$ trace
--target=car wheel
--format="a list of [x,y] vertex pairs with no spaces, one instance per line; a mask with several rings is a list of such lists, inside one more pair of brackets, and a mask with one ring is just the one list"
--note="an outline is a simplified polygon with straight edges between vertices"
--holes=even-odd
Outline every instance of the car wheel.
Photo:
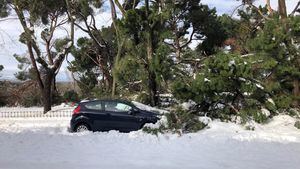
[[75,131],[78,132],[90,131],[89,126],[88,125],[83,123],[84,124],[80,124],[76,127]]

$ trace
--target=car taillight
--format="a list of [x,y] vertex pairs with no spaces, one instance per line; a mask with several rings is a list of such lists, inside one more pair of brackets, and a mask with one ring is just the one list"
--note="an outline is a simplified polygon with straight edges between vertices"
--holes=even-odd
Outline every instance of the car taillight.
[[73,114],[73,115],[78,114],[79,114],[80,110],[80,106],[78,106],[74,109]]

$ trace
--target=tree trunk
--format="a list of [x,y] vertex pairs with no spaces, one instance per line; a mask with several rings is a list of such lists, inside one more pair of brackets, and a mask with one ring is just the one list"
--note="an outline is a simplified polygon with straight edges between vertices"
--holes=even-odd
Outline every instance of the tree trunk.
[[273,10],[270,3],[270,0],[266,0],[267,8],[270,15],[273,15]]
[[[148,64],[147,68],[148,74],[148,87],[149,93],[151,104],[151,106],[156,106],[158,103],[157,92],[157,88],[156,75],[154,71],[152,66],[153,54],[152,37],[152,35],[149,35],[147,45],[147,50]],[[150,34],[152,34],[151,32]]]
[[[108,64],[107,66],[107,61],[106,57],[101,57],[101,55],[99,55],[97,61],[97,65],[98,65],[100,70],[102,71],[105,88],[106,91],[111,91],[110,89],[112,88],[113,82],[112,76],[110,72],[109,71],[110,69]],[[107,52],[106,56],[109,55]]]
[[175,43],[175,47],[176,45],[175,49],[176,53],[176,58],[179,60],[181,56],[181,48],[179,38],[176,34]]
[[57,86],[56,83],[56,75],[53,76],[52,85],[52,91],[57,94],[58,92]]
[[147,40],[147,56],[148,64],[147,68],[148,74],[148,87],[149,93],[151,104],[151,106],[155,106],[157,105],[156,96],[157,92],[156,77],[155,72],[153,70],[152,66],[153,54],[152,37],[152,31],[150,31]]
[[[148,21],[148,25],[146,29],[147,33],[148,33],[147,38],[147,43],[146,41],[147,49],[147,64],[149,65],[145,66],[148,68],[146,69],[148,72],[148,87],[151,104],[151,106],[155,106],[158,104],[157,89],[156,75],[153,68],[152,64],[153,58],[153,52],[154,54],[153,47],[153,29],[151,25],[153,25]],[[146,16],[147,20],[149,17],[149,0],[145,0]]]
[[285,0],[278,0],[278,11],[282,19],[283,17],[283,19],[288,17],[287,16],[286,4]]
[[155,72],[154,72],[150,70],[149,72],[148,70],[148,86],[150,98],[151,103],[150,101],[151,106],[157,106],[158,104],[157,88],[156,77],[156,76]]
[[[113,73],[114,75],[113,76],[112,89],[112,97],[114,97],[116,93],[116,88],[117,78],[115,74],[117,73]],[[115,72],[115,70],[112,71]]]
[[54,72],[51,71],[53,70],[48,70],[47,69],[46,74],[44,78],[44,87],[42,91],[43,99],[44,109],[44,113],[46,113],[51,110],[52,100],[52,85],[54,76]]
[[121,55],[122,51],[125,41],[126,40],[122,40],[120,43],[118,40],[119,45],[118,43],[118,49],[117,54],[115,58],[112,72],[112,97],[114,97],[116,93],[116,89],[118,80],[116,69],[118,65]]
[[109,89],[112,89],[113,84],[113,80],[111,75],[110,74],[107,70],[105,70],[103,71],[103,75],[105,78],[105,87],[106,91],[112,91]]
[[[120,34],[120,32],[117,25],[117,15],[115,5],[113,1],[114,0],[109,0],[111,8],[111,12],[113,24],[114,27],[116,32],[118,48],[117,50],[117,54],[114,60],[113,68],[112,73],[112,97],[114,97],[116,93],[117,81],[118,81],[116,71],[116,64],[117,66],[120,59],[122,51],[125,41],[126,40],[122,38]],[[125,11],[123,11],[123,15],[125,15]],[[121,8],[121,6],[118,7]],[[117,2],[118,4],[118,1]]]
[[300,94],[299,89],[299,80],[297,79],[296,78],[293,82],[293,94],[295,98],[294,99],[293,105],[296,107],[300,106],[299,105]]

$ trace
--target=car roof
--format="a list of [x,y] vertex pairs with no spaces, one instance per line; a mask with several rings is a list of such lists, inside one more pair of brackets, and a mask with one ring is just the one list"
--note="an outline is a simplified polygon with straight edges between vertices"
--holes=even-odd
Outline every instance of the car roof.
[[106,101],[119,102],[131,105],[131,106],[136,107],[133,103],[127,100],[119,99],[97,99],[93,100],[84,100],[79,103],[82,104],[94,102],[100,102],[98,101],[105,102]]

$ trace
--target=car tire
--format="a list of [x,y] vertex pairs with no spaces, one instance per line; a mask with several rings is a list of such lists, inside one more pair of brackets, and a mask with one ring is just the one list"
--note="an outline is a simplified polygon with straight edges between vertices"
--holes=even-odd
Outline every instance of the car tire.
[[86,124],[84,123],[80,123],[82,124],[78,124],[75,129],[75,132],[79,132],[90,131],[90,127]]

